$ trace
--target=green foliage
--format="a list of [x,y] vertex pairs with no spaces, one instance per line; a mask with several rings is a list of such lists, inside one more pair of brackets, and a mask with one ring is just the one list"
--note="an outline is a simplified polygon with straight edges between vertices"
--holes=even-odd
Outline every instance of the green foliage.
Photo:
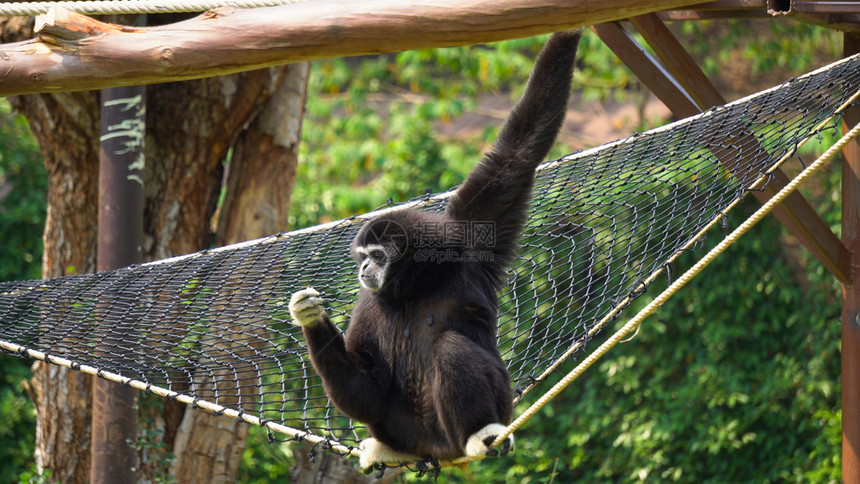
[[[756,42],[750,43],[742,49],[745,58],[753,61],[753,74],[760,74],[779,68],[785,68],[793,72],[805,72],[817,64],[823,56],[836,58],[841,55],[842,47],[841,36],[835,36],[829,31],[804,23],[786,20],[769,23],[769,35]],[[797,42],[802,42],[817,46],[816,50],[808,49],[797,49]]]
[[170,467],[176,458],[170,450],[172,446],[165,442],[163,426],[159,424],[153,415],[161,415],[165,406],[165,399],[152,394],[140,394],[137,402],[139,421],[136,449],[141,459],[139,463],[141,467],[148,469],[148,475],[152,475],[152,483],[170,483],[175,481],[174,476],[169,474]]
[[[595,35],[588,33],[582,38],[578,52],[577,72],[574,78],[574,91],[581,93],[583,100],[590,101],[598,100],[603,101],[613,100],[619,102],[627,101],[632,95],[636,100],[643,93],[640,81],[620,59]],[[634,38],[642,45],[646,45],[639,34],[635,34]]]
[[60,482],[52,479],[53,470],[47,469],[40,474],[36,469],[34,465],[30,468],[20,474],[18,482],[30,484],[55,484]]
[[[41,233],[45,223],[47,175],[35,142],[23,117],[12,114],[8,102],[0,98],[0,242],[0,280],[39,279],[42,248]],[[23,384],[30,376],[29,361],[9,356],[0,356],[0,441],[0,482],[50,482],[50,476],[37,476],[33,463],[35,416],[32,404],[24,391]]]
[[[445,139],[436,132],[475,107],[477,95],[507,92],[515,99],[522,93],[536,55],[548,36],[542,36],[479,46],[412,51],[392,55],[354,59],[336,59],[314,63],[309,86],[299,168],[291,205],[290,226],[297,228],[372,210],[389,200],[402,201],[421,195],[427,190],[444,191],[461,182],[482,153],[488,149],[498,130],[498,121],[482,130]],[[592,33],[583,38],[581,69],[585,72],[576,78],[577,89],[590,98],[623,97],[624,89],[634,77]],[[563,154],[565,150],[557,149],[554,154]]]
[[42,248],[41,236],[44,225],[46,206],[47,174],[36,144],[23,117],[12,114],[9,105],[4,99],[0,99],[0,238],[3,242],[0,246],[0,280],[36,279],[40,277],[40,268],[37,262],[41,258]]
[[34,449],[33,438],[35,426],[35,418],[32,404],[23,390],[22,383],[29,378],[30,374],[26,361],[4,355],[0,360],[0,413],[0,442],[4,442],[0,449],[0,458],[4,464],[0,468],[0,482],[16,482],[22,472],[28,469],[32,462]]
[[295,442],[281,443],[269,443],[268,439],[267,430],[259,427],[252,427],[249,433],[246,450],[243,456],[242,466],[236,481],[248,484],[265,484],[283,481],[289,475],[294,464],[293,452],[300,448]]
[[830,30],[785,18],[774,18],[766,21],[743,19],[720,22],[713,21],[676,23],[684,44],[690,52],[703,58],[702,66],[707,74],[716,74],[726,65],[740,61],[751,62],[751,73],[755,75],[768,74],[775,70],[802,73],[821,65],[822,59],[837,59],[842,53],[841,36]]

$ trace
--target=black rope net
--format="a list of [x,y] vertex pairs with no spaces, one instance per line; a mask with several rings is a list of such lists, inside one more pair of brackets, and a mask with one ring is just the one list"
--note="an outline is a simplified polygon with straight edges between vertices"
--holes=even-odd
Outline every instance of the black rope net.
[[[371,214],[260,240],[109,272],[44,280],[0,284],[0,347],[9,352],[62,364],[277,430],[291,438],[311,440],[340,452],[350,452],[366,434],[361,425],[341,415],[329,401],[311,365],[300,329],[291,323],[287,305],[293,293],[311,285],[325,297],[332,320],[345,330],[358,288],[355,267],[348,254],[349,242]],[[826,131],[838,132],[838,116],[827,121],[860,87],[860,58],[852,57],[763,93],[672,125],[544,164],[539,170],[521,252],[502,292],[498,342],[519,399],[561,361],[583,359],[589,342],[680,252],[689,248],[695,237],[781,159],[801,163],[795,149],[805,138],[826,138]],[[424,210],[444,210],[447,194],[416,199],[409,204]]]

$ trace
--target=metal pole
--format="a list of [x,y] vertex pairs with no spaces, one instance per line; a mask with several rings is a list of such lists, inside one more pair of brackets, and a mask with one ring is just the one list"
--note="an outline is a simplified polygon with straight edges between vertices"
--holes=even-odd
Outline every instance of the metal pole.
[[[143,144],[145,129],[145,89],[142,85],[101,90],[101,134],[97,270],[102,271],[120,268],[141,261],[143,198],[142,170],[144,163]],[[137,415],[134,390],[96,377],[93,382],[92,441],[91,460],[91,483],[135,483],[136,461]],[[98,357],[122,358],[122,351],[110,350],[111,332],[125,330],[122,310],[111,306],[110,294],[99,301],[102,327],[99,332],[107,335],[96,351]]]
[[[843,150],[844,160],[842,174],[842,220],[843,242],[851,255],[851,282],[842,285],[843,298],[842,321],[842,429],[843,433],[842,454],[843,483],[860,483],[860,284],[857,279],[857,270],[860,265],[860,181],[860,142],[855,140]],[[844,55],[849,55],[860,52],[860,34],[845,32],[844,37]],[[860,120],[860,107],[851,107],[844,116],[843,130],[850,129]]]

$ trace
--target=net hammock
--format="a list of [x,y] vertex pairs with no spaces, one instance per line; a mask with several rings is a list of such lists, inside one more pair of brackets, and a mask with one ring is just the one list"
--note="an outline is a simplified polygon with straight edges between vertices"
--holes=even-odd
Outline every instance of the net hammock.
[[[249,242],[107,272],[43,280],[0,283],[0,348],[10,353],[62,365],[267,428],[296,440],[305,440],[334,451],[358,455],[358,443],[367,435],[362,425],[341,415],[329,401],[310,363],[301,330],[290,322],[288,304],[292,293],[311,285],[324,296],[331,319],[345,330],[359,285],[347,249],[357,230],[377,212]],[[860,56],[854,56],[762,93],[655,130],[546,163],[538,170],[530,213],[519,256],[500,295],[499,350],[511,374],[517,402],[561,364],[584,360],[602,333],[681,252],[691,249],[700,235],[717,220],[776,165],[802,162],[796,150],[806,139],[823,140],[839,130],[839,113],[860,87]],[[435,211],[443,211],[450,192],[424,197],[386,210],[408,206]]]

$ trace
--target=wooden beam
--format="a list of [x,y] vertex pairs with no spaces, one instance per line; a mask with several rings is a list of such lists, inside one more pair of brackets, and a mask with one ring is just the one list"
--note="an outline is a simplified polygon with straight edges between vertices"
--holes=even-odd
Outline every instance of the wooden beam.
[[673,21],[678,20],[696,20],[715,19],[738,18],[772,18],[767,12],[767,4],[766,0],[719,0],[710,2],[703,3],[686,8],[658,12],[661,19]]
[[[700,112],[695,101],[690,95],[661,64],[654,59],[618,22],[612,22],[592,26],[592,28],[606,45],[615,53],[654,94],[658,96],[676,116],[683,118]],[[689,113],[681,116],[677,113]]]
[[[842,282],[847,281],[850,276],[847,270],[850,256],[846,248],[799,191],[795,191],[773,210],[774,216],[809,250],[815,255],[824,266]],[[698,102],[701,110],[725,104],[726,100],[719,92],[661,20],[654,13],[632,18],[630,20],[674,76]],[[783,171],[778,169],[763,191],[752,192],[762,204],[768,200],[789,182],[789,178]],[[740,143],[746,146],[757,147],[763,149],[751,134],[747,133],[749,139]]]
[[697,114],[711,107],[723,105],[727,102],[704,73],[686,51],[674,35],[656,15],[643,15],[634,17],[629,20],[652,48],[659,59],[672,75],[677,82],[681,83],[697,103]]
[[[842,333],[841,354],[842,436],[842,480],[846,483],[860,482],[860,285],[856,276],[860,267],[860,183],[860,142],[856,139],[843,149],[842,192],[842,224],[843,240],[851,252],[852,256],[850,264],[854,278],[842,285]],[[846,33],[844,39],[844,55],[850,55],[860,52],[860,35],[853,33]],[[860,108],[852,107],[845,113],[843,133],[860,121]]]
[[856,15],[860,14],[860,2],[850,1],[794,0],[790,2],[789,11],[796,11],[801,13],[824,14],[835,14]]
[[52,17],[38,18],[38,39],[0,46],[0,96],[42,92],[97,89],[115,86],[185,80],[323,58],[395,52],[414,49],[465,45],[541,34],[693,4],[696,0],[621,0],[610,2],[582,0],[444,0],[414,3],[396,0],[317,0],[310,2],[256,9],[220,8],[180,23],[148,28],[132,28],[109,25],[72,12],[55,12]]
[[[662,61],[662,66],[656,67],[653,57],[636,53],[645,52],[628,33],[617,23],[610,27],[596,26],[595,29],[601,37],[634,72],[667,106],[677,117],[682,118],[698,114],[711,107],[725,104],[725,100],[655,13],[630,19]],[[800,193],[795,191],[773,211],[774,216],[841,282],[847,281],[851,275],[847,271],[850,255],[845,247]],[[751,192],[763,204],[788,183],[789,177],[777,169],[764,191]],[[752,134],[739,143],[746,147],[761,147]],[[735,155],[720,148],[713,151],[718,159],[730,159]],[[733,133],[741,137],[745,133]],[[659,75],[665,76],[662,80]]]
[[746,10],[710,11],[706,10],[702,11],[696,10],[676,10],[661,12],[657,14],[663,21],[692,21],[713,20],[736,19],[767,19],[769,20],[773,18],[764,8],[760,10]]
[[701,20],[739,18],[760,19],[772,19],[778,17],[789,17],[796,20],[833,29],[856,32],[860,29],[860,2],[852,1],[798,0],[785,1],[760,0],[719,0],[691,6],[692,7],[660,12],[658,16],[663,20],[671,21],[686,20]]

